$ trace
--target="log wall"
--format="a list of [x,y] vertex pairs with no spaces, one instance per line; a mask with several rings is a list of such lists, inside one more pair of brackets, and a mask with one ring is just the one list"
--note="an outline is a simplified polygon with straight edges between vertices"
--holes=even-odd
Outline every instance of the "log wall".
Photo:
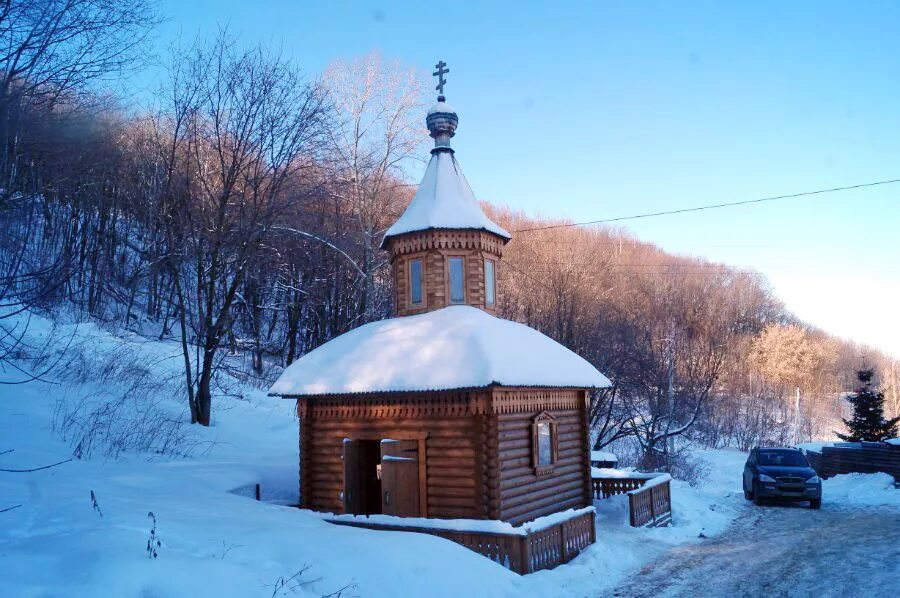
[[[592,505],[592,489],[590,474],[586,392],[578,389],[497,389],[322,398],[302,398],[298,400],[301,434],[301,505],[315,510],[343,513],[343,439],[423,439],[425,450],[425,482],[419,486],[426,497],[424,517],[441,518],[499,519],[516,525],[559,511]],[[555,419],[557,438],[557,459],[549,473],[538,472],[532,460],[532,421],[543,412]]]
[[558,459],[550,473],[538,475],[532,462],[532,421],[537,413],[517,413],[498,416],[500,488],[500,512],[498,518],[516,525],[558,511],[571,508],[580,508],[591,504],[590,497],[585,489],[585,475],[589,475],[589,463],[582,431],[581,413],[577,410],[547,412],[557,421],[558,445]]
[[[429,230],[396,237],[389,241],[394,283],[394,304],[396,316],[406,316],[436,310],[450,305],[449,294],[449,276],[447,270],[447,259],[452,256],[463,257],[465,261],[464,275],[465,295],[464,303],[484,310],[494,315],[498,313],[499,298],[497,280],[499,275],[500,259],[504,242],[502,238],[484,231],[462,230]],[[423,264],[423,304],[413,305],[410,301],[409,261],[413,259],[421,259]],[[493,305],[485,305],[484,259],[492,259],[495,263],[495,301]]]
[[[571,508],[581,508],[592,504],[592,488],[590,474],[586,394],[580,390],[522,389],[499,389],[495,392],[493,405],[497,421],[497,450],[499,477],[497,518],[517,525],[551,513]],[[549,473],[538,473],[532,459],[532,422],[539,413],[547,413],[556,420],[557,446],[557,459]]]
[[484,417],[470,411],[470,402],[479,403],[477,393],[442,393],[423,406],[421,397],[411,396],[406,400],[380,399],[366,401],[362,399],[312,401],[307,410],[307,425],[301,420],[301,431],[307,434],[301,442],[301,469],[301,505],[314,510],[343,513],[343,438],[362,439],[425,439],[425,483],[420,485],[426,495],[426,512],[420,515],[435,518],[487,518],[487,509],[484,494],[484,468],[483,463]]

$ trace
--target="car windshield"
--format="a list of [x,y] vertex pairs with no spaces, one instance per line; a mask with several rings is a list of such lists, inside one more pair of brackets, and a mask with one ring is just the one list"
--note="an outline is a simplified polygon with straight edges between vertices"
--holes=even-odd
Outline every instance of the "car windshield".
[[806,459],[800,452],[794,451],[782,451],[774,450],[772,451],[759,451],[758,456],[758,464],[764,466],[809,467],[808,463]]

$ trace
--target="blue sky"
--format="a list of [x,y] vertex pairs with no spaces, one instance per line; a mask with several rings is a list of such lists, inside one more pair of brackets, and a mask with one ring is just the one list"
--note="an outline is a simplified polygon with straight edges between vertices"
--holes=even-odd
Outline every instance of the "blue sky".
[[[376,52],[422,70],[425,77],[439,58],[450,64],[446,95],[461,117],[454,146],[478,198],[537,213],[582,221],[804,191],[900,177],[900,2],[552,2],[340,2],[199,0],[188,2],[163,1],[161,7],[168,19],[158,41],[160,51],[179,34],[189,37],[227,23],[244,41],[280,44],[313,76],[334,60]],[[823,329],[900,353],[900,190],[900,185],[738,208],[636,221],[626,225],[639,236],[674,252],[699,255],[764,272],[792,311]]]

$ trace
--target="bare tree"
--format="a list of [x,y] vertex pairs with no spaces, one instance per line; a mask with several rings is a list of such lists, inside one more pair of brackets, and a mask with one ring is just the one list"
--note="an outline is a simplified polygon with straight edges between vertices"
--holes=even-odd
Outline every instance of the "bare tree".
[[225,30],[210,43],[200,39],[192,48],[174,57],[169,124],[165,134],[169,137],[170,173],[164,214],[170,270],[176,301],[192,421],[206,426],[210,423],[212,378],[219,349],[232,324],[232,309],[252,263],[266,248],[273,229],[296,197],[289,186],[294,177],[311,161],[320,148],[325,116],[323,95],[317,85],[303,82],[297,70],[283,57],[258,47],[242,51]]
[[386,258],[378,249],[383,232],[395,219],[402,201],[409,197],[404,188],[407,169],[412,161],[418,158],[425,139],[422,104],[424,77],[395,63],[385,63],[378,55],[370,55],[356,61],[334,63],[326,70],[324,81],[337,114],[337,121],[329,133],[332,166],[336,183],[333,192],[348,205],[359,236],[362,256],[358,261],[364,277],[363,312],[366,321],[386,312],[387,295],[384,277]]
[[[0,239],[0,362],[12,365],[9,359],[23,340],[26,326],[9,320],[19,313],[51,299],[72,282],[76,254],[71,249],[85,230],[69,204],[60,208],[51,204],[61,193],[76,193],[99,184],[92,174],[102,157],[89,151],[90,143],[100,136],[82,126],[101,124],[98,109],[104,106],[90,84],[117,76],[138,64],[144,44],[158,17],[150,0],[7,0],[0,3],[0,224],[4,232]],[[41,373],[23,372],[25,381]],[[89,105],[95,110],[88,116],[84,111]]]
[[892,359],[887,369],[888,373],[884,378],[888,384],[888,391],[890,399],[889,408],[889,414],[896,416],[900,415],[900,388],[897,387],[900,382],[898,378],[898,370],[900,367],[897,360]]

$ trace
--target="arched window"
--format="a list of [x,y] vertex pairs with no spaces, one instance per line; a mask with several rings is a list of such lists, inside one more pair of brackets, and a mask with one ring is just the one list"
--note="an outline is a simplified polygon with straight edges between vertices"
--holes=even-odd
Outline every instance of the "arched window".
[[541,412],[532,421],[532,460],[536,475],[544,475],[552,472],[554,466],[558,459],[558,447],[557,422],[548,412]]

